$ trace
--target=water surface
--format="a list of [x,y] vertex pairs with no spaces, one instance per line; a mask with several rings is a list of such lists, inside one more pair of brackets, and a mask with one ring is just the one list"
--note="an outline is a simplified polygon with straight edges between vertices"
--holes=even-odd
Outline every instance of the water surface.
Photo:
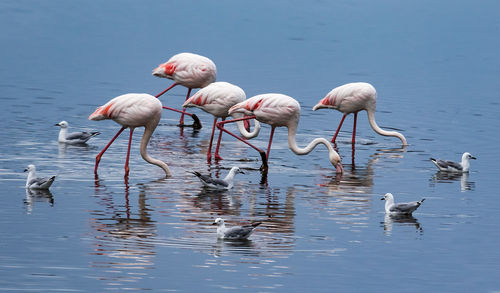
[[[0,52],[3,57],[0,79],[1,126],[0,188],[3,202],[0,212],[0,291],[80,291],[97,292],[135,290],[216,292],[238,290],[266,292],[315,291],[403,291],[492,292],[500,290],[498,242],[500,238],[496,184],[499,114],[498,2],[484,0],[481,5],[454,1],[402,3],[396,1],[284,2],[253,2],[151,1],[147,3],[80,1],[5,1],[0,4]],[[346,174],[337,177],[322,146],[307,156],[296,156],[288,149],[285,129],[276,130],[267,180],[261,177],[259,155],[225,135],[219,164],[205,162],[212,117],[195,109],[205,126],[199,131],[175,127],[178,115],[166,110],[149,146],[150,154],[168,163],[174,176],[164,179],[162,170],[141,160],[138,147],[142,131],[136,131],[133,142],[130,179],[126,183],[123,178],[127,131],[107,152],[101,162],[98,179],[93,176],[94,157],[120,127],[112,121],[94,122],[86,119],[95,108],[111,98],[129,92],[159,93],[172,82],[151,76],[151,69],[183,50],[209,56],[218,66],[218,80],[236,83],[250,96],[275,91],[295,97],[303,107],[297,140],[300,147],[317,137],[331,138],[342,114],[329,110],[312,111],[312,106],[333,88],[347,82],[366,81],[378,88],[377,121],[382,128],[400,130],[411,144],[403,149],[397,139],[378,136],[370,129],[364,112],[359,114],[356,149],[351,148],[352,115],[347,118],[337,143]],[[230,226],[253,220],[263,221],[247,243],[218,242],[211,221],[222,216]],[[237,176],[234,189],[226,192],[208,192],[189,171],[194,170],[223,177],[233,165],[239,165],[247,174]],[[102,134],[83,146],[66,146],[57,144],[58,127],[52,126],[64,119],[75,129],[99,130]],[[386,217],[381,196],[391,191],[398,201],[426,200],[410,219]],[[469,175],[439,174],[428,157],[458,160],[465,150],[476,156]],[[42,175],[58,175],[49,192],[26,192],[24,168],[34,162]],[[186,88],[176,87],[161,99],[164,104],[178,108],[185,96]],[[265,126],[254,144],[265,149],[270,129]]]

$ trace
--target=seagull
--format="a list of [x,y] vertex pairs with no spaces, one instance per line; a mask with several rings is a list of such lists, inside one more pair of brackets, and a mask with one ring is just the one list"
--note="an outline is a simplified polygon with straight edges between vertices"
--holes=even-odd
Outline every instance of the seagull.
[[232,228],[226,228],[223,218],[217,218],[212,225],[217,225],[217,237],[221,239],[230,240],[246,240],[252,233],[257,226],[261,224],[261,222],[254,222],[249,225],[230,227]]
[[394,203],[394,198],[392,194],[390,193],[386,193],[384,197],[380,199],[386,201],[385,206],[385,211],[387,214],[391,214],[410,215],[420,206],[425,199],[418,201],[403,203]]
[[95,136],[100,134],[100,132],[79,132],[67,133],[69,124],[65,120],[60,122],[54,125],[56,126],[60,126],[61,128],[59,134],[58,140],[60,143],[75,144],[82,144],[86,143],[89,139]]
[[430,159],[436,166],[440,171],[462,172],[465,173],[465,172],[469,172],[470,165],[470,161],[471,159],[475,160],[476,158],[471,155],[470,153],[466,152],[462,155],[462,159],[461,163],[445,160],[443,160],[431,158]]
[[234,186],[233,180],[236,173],[239,173],[244,174],[244,172],[240,170],[240,168],[236,166],[235,166],[233,167],[232,167],[227,176],[223,179],[221,179],[213,178],[208,175],[203,175],[196,171],[190,172],[192,173],[199,178],[202,183],[205,187],[219,189],[230,189]]
[[36,177],[36,169],[35,165],[31,164],[26,167],[28,168],[23,171],[25,172],[29,172],[28,175],[26,184],[26,188],[31,189],[48,189],[52,184],[53,183],[56,176],[53,176],[49,178],[40,177]]

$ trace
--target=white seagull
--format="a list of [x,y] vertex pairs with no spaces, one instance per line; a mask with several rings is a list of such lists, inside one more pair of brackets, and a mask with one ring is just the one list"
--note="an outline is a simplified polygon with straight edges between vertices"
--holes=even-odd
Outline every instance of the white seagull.
[[240,173],[244,174],[244,172],[240,170],[240,168],[236,166],[232,167],[227,176],[223,179],[221,179],[213,178],[208,175],[203,175],[196,171],[190,172],[192,173],[199,178],[202,183],[205,187],[219,189],[230,189],[233,187],[234,183],[234,177],[236,173]]
[[252,233],[257,226],[261,224],[261,222],[254,222],[249,225],[239,226],[235,226],[230,228],[226,228],[223,218],[217,218],[212,225],[217,225],[217,237],[221,239],[230,240],[246,240]]
[[68,128],[69,124],[65,120],[60,122],[54,125],[56,126],[60,126],[60,130],[58,140],[60,143],[75,144],[82,144],[86,143],[89,139],[95,136],[100,134],[100,132],[78,132],[68,133]]
[[26,183],[26,188],[31,189],[47,189],[51,186],[54,181],[56,176],[53,176],[49,178],[40,177],[36,177],[36,169],[35,165],[31,164],[26,167],[28,168],[24,170],[24,172],[28,172],[28,175]]
[[394,203],[394,198],[392,194],[390,193],[386,193],[384,197],[380,199],[386,201],[385,206],[385,212],[388,214],[392,214],[411,215],[422,203],[425,199],[418,201],[403,203]]
[[466,152],[462,155],[462,158],[461,163],[451,161],[447,160],[443,160],[431,158],[430,159],[436,166],[440,171],[462,172],[469,172],[470,165],[470,161],[471,159],[475,160],[476,158],[471,155],[470,153]]

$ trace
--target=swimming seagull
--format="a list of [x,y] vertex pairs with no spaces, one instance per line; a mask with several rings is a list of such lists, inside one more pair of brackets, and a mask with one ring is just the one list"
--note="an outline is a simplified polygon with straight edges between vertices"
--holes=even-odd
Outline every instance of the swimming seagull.
[[425,199],[423,199],[419,201],[410,202],[406,203],[394,203],[394,198],[392,194],[390,193],[386,193],[384,197],[380,199],[386,201],[385,206],[385,212],[389,214],[411,215],[422,203]]
[[28,172],[28,175],[26,183],[26,188],[31,189],[48,189],[52,184],[53,183],[56,176],[53,176],[49,178],[40,177],[36,177],[36,169],[35,165],[31,164],[30,163],[24,171],[24,172]]
[[77,132],[69,133],[68,135],[68,128],[69,124],[65,120],[60,122],[54,125],[56,126],[60,126],[61,128],[59,134],[58,140],[60,143],[75,144],[82,144],[86,143],[89,139],[95,136],[100,134],[100,132]]
[[462,172],[469,172],[470,165],[470,161],[471,159],[475,160],[476,158],[471,155],[470,153],[466,152],[462,155],[462,159],[461,163],[445,160],[443,160],[431,158],[430,159],[437,167],[440,171]]
[[246,240],[252,233],[257,226],[261,224],[261,222],[254,222],[249,225],[230,227],[232,228],[226,228],[223,218],[217,218],[212,225],[217,225],[217,237],[221,239],[230,240]]
[[236,166],[232,167],[227,176],[223,179],[221,179],[213,178],[208,175],[203,175],[196,171],[192,172],[190,172],[197,176],[205,187],[219,189],[230,189],[234,186],[233,180],[236,173],[240,173],[244,174],[244,172],[240,170],[240,168]]

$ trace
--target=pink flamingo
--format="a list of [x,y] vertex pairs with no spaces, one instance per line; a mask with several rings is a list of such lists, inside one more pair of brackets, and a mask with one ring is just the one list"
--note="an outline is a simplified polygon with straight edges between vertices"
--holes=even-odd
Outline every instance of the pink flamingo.
[[[188,99],[193,88],[203,88],[216,80],[216,67],[213,61],[206,57],[191,53],[181,53],[173,56],[165,63],[162,64],[153,70],[153,75],[159,77],[167,78],[175,81],[172,85],[157,95],[155,96],[158,98],[176,85],[182,85],[188,88],[186,99]],[[193,125],[194,128],[201,128],[201,125],[196,115],[185,112],[185,109],[179,110],[164,106],[163,108],[182,113],[179,123],[179,126],[184,126],[184,114],[191,116],[195,122]]]
[[394,131],[386,131],[382,129],[376,124],[374,115],[375,111],[377,94],[375,89],[370,83],[358,82],[356,83],[349,83],[333,89],[316,105],[313,108],[314,111],[322,108],[332,108],[344,113],[343,117],[331,142],[334,143],[346,116],[351,113],[354,113],[354,122],[352,138],[352,144],[355,144],[357,113],[362,110],[366,110],[369,122],[374,131],[379,134],[385,136],[393,136],[397,137],[401,140],[403,145],[408,145],[406,139],[401,133]]
[[154,96],[147,94],[139,94],[132,93],[119,96],[111,100],[102,106],[98,107],[88,118],[90,120],[103,120],[110,119],[123,126],[104,148],[96,157],[94,173],[97,175],[97,171],[99,163],[103,154],[120,134],[127,128],[130,128],[130,133],[125,168],[125,178],[127,178],[129,173],[129,159],[133,132],[136,127],[144,127],[144,133],[140,145],[140,152],[143,159],[149,163],[156,165],[163,169],[167,176],[171,175],[170,171],[167,164],[160,160],[150,157],[147,152],[147,146],[149,141],[161,118],[162,106],[161,102]]
[[[227,82],[214,82],[198,91],[198,92],[185,101],[183,105],[184,108],[191,107],[197,107],[213,115],[214,119],[212,131],[207,154],[207,159],[210,163],[211,157],[211,152],[213,139],[217,121],[219,117],[224,121],[229,116],[228,111],[234,105],[245,100],[246,98],[245,92],[239,87]],[[240,132],[245,138],[249,139],[258,135],[260,128],[258,121],[256,121],[254,132],[248,132],[241,121],[237,121],[237,125]],[[218,139],[215,154],[215,159],[220,160],[222,159],[219,154],[219,150],[222,132],[221,129]]]
[[[305,155],[309,153],[319,144],[323,144],[328,148],[330,162],[335,166],[338,173],[342,173],[343,169],[340,157],[327,140],[323,138],[316,138],[304,148],[299,148],[296,143],[296,137],[297,129],[300,117],[300,104],[294,99],[288,96],[281,94],[273,93],[258,95],[237,104],[230,108],[229,113],[231,115],[238,113],[249,116],[241,119],[249,119],[254,118],[262,123],[271,124],[271,132],[266,157],[268,160],[275,127],[283,126],[288,128],[288,145],[293,152],[298,155]],[[221,130],[223,124],[228,121],[216,123]],[[256,147],[252,146],[259,151]]]

